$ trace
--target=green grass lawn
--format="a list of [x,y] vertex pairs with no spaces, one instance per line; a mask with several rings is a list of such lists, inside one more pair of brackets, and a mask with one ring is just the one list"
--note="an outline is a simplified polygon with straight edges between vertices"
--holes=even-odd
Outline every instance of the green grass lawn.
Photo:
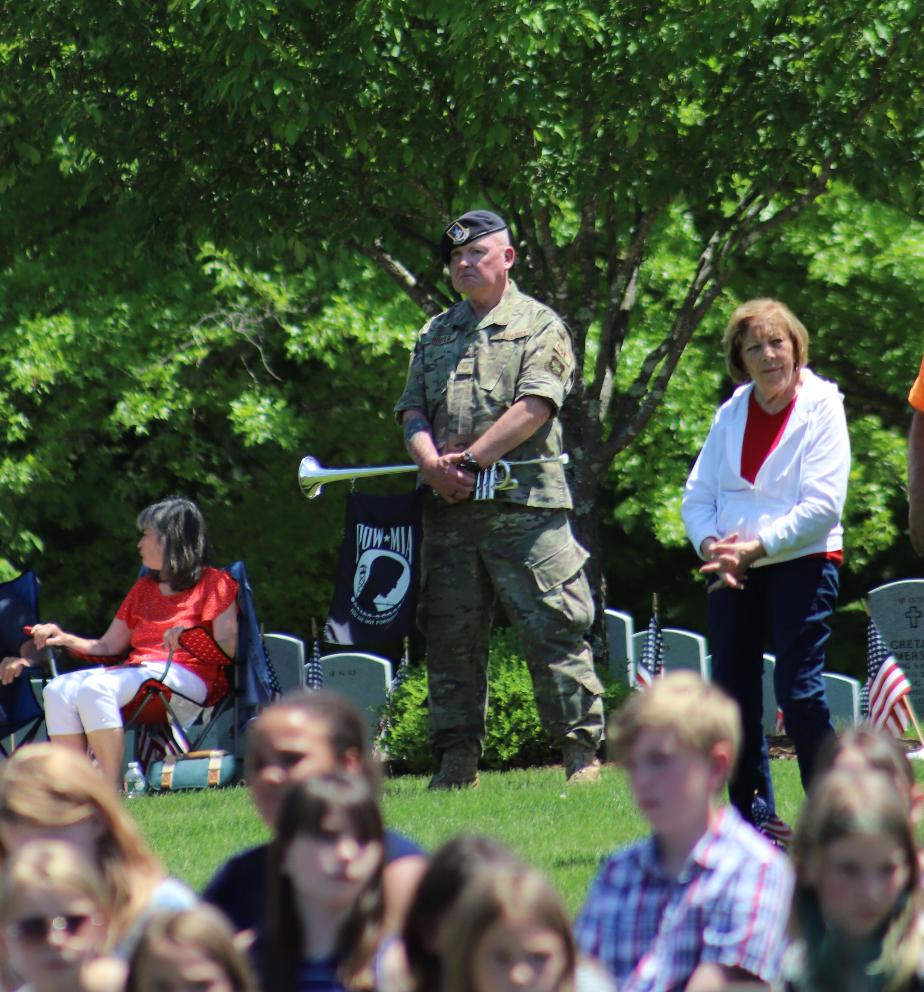
[[[485,833],[503,841],[553,879],[571,912],[576,912],[601,861],[610,851],[645,834],[645,823],[635,809],[622,771],[606,766],[601,785],[565,789],[561,768],[542,768],[502,773],[482,773],[480,789],[466,791],[428,793],[424,777],[404,777],[387,781],[383,795],[386,823],[431,850],[459,832]],[[245,788],[146,797],[127,801],[149,841],[171,871],[199,890],[223,861],[242,848],[264,841],[268,834],[252,808]],[[792,824],[796,821],[803,797],[795,762],[779,760],[772,765],[779,815]]]

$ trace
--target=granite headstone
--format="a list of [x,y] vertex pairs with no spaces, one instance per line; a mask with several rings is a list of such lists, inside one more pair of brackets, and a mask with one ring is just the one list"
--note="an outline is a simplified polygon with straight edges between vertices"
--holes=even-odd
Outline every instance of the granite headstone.
[[824,685],[832,722],[838,731],[859,722],[859,696],[861,684],[856,678],[836,673],[823,672]]
[[905,672],[912,686],[911,700],[917,713],[924,712],[924,579],[907,579],[886,584],[869,591],[869,609],[883,639]]
[[631,684],[634,671],[634,653],[633,648],[634,622],[632,616],[625,612],[607,608],[605,612],[609,664],[611,673],[616,679]]
[[[707,643],[705,637],[687,630],[672,628],[664,628],[662,632],[664,649],[664,671],[683,670],[693,670],[706,680],[710,678],[707,656]],[[636,659],[641,658],[647,631],[641,631],[634,634],[633,641]]]
[[775,658],[772,654],[764,654],[763,659],[762,684],[762,726],[765,735],[774,735],[778,733],[777,720],[777,713],[778,705],[776,697],[774,680]]
[[370,742],[376,739],[379,723],[379,708],[386,703],[392,680],[392,666],[390,661],[372,654],[343,652],[326,656],[321,659],[325,688],[333,690],[350,699],[360,709],[367,721]]
[[266,633],[264,637],[264,643],[281,689],[283,693],[305,687],[305,645],[301,639],[288,634],[278,633]]

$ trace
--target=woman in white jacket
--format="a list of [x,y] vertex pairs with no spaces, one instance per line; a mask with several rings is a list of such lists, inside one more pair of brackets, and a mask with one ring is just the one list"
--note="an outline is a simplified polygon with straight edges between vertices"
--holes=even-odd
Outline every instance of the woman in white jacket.
[[775,809],[766,744],[762,730],[762,657],[766,644],[776,656],[775,689],[787,731],[796,748],[803,784],[808,784],[817,747],[832,730],[823,684],[824,648],[830,633],[829,618],[835,608],[843,553],[841,517],[849,474],[850,450],[842,397],[835,385],[814,375],[807,367],[808,333],[786,305],[771,299],[756,299],[738,306],[731,318],[723,340],[728,370],[739,386],[719,410],[685,487],[682,510],[687,535],[705,563],[701,571],[709,577],[709,625],[713,680],[732,694],[741,708],[744,732],[741,760],[730,785],[730,801],[750,820],[756,795]]

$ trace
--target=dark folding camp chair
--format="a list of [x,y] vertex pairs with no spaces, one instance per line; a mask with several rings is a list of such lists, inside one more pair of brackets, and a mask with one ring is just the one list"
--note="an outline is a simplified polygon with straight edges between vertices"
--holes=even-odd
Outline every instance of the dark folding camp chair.
[[[7,739],[5,744],[0,739],[0,754],[5,756],[16,747],[34,740],[44,722],[44,713],[33,688],[32,679],[46,679],[48,674],[43,668],[28,667],[8,686],[0,687],[0,738]],[[26,571],[14,579],[0,584],[0,617],[9,630],[9,638],[19,646],[26,638],[23,628],[37,621],[39,613],[39,582],[34,571]]]

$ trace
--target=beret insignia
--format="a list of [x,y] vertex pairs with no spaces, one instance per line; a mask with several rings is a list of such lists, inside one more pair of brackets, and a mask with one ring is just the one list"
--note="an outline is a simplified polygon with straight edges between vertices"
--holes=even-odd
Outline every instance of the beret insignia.
[[469,237],[469,229],[463,226],[459,222],[454,222],[445,233],[455,246],[462,243]]

